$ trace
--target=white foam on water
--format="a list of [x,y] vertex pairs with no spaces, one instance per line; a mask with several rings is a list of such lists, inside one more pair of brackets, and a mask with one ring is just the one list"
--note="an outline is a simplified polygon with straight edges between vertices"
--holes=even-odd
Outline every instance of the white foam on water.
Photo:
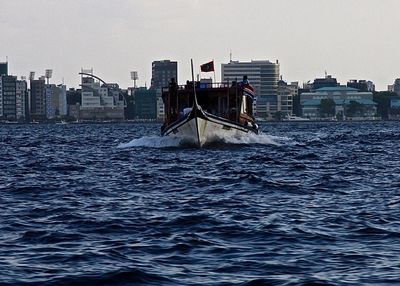
[[[117,146],[117,148],[122,149],[139,147],[158,148],[164,148],[177,147],[181,146],[183,142],[180,138],[168,136],[146,136],[141,138],[135,139],[127,143],[122,143]],[[261,133],[257,134],[252,134],[252,133],[242,137],[227,137],[223,138],[220,142],[227,144],[239,144],[249,145],[256,144],[267,145],[271,145],[280,146],[292,142],[292,139],[284,137],[269,135]]]
[[146,136],[141,138],[135,139],[127,143],[123,143],[119,144],[117,148],[123,149],[137,147],[159,148],[178,147],[180,144],[181,139],[173,137],[167,136]]
[[288,138],[276,136],[264,134],[265,133],[253,134],[251,133],[246,136],[240,137],[228,137],[223,139],[224,143],[235,144],[247,144],[251,145],[251,144],[272,145],[279,146],[286,142],[292,140]]

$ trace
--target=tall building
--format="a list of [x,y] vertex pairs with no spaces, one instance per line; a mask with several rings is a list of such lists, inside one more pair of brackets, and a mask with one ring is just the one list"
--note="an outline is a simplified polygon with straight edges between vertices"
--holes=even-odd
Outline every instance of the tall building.
[[146,87],[142,87],[134,90],[133,96],[134,106],[134,119],[157,119],[157,89],[147,89]]
[[254,86],[256,94],[256,99],[253,105],[255,116],[272,119],[274,114],[279,111],[277,93],[279,77],[279,62],[273,63],[267,60],[257,61],[253,61],[247,62],[231,61],[227,64],[222,64],[221,67],[222,75],[221,73],[222,81],[238,81],[242,80],[243,76],[247,74],[250,84]]
[[293,100],[297,95],[298,97],[298,82],[293,82],[289,84],[282,80],[281,79],[278,83],[277,100],[278,98],[278,110],[280,110],[281,111],[283,116],[288,116],[293,115]]
[[25,80],[17,80],[17,76],[0,76],[0,117],[6,120],[22,120],[26,118],[27,108],[27,84]]
[[0,76],[8,75],[8,62],[0,62]]
[[57,86],[54,84],[46,84],[45,88],[46,104],[46,115],[47,119],[50,119],[67,115],[66,89],[66,85],[61,85]]
[[46,119],[46,100],[45,85],[45,81],[44,77],[42,77],[37,80],[32,79],[30,82],[30,117],[34,120],[42,120]]
[[27,119],[29,114],[28,93],[27,83],[26,80],[17,80],[16,83],[16,119],[19,120],[25,120]]
[[175,61],[166,60],[162,60],[160,61],[153,61],[152,64],[152,71],[151,88],[154,89],[161,89],[168,86],[171,79],[171,78],[175,78],[177,81],[178,73],[177,66],[177,62]]
[[66,92],[67,116],[68,116],[75,119],[79,119],[80,105],[81,107],[82,99],[82,93],[81,89],[77,89],[71,88]]
[[9,120],[16,120],[17,118],[16,101],[16,94],[17,76],[12,76],[4,75],[0,77],[2,83],[1,84],[1,99],[2,103],[1,107],[2,111],[1,114],[4,119]]
[[3,118],[3,93],[2,80],[2,76],[0,76],[0,118]]

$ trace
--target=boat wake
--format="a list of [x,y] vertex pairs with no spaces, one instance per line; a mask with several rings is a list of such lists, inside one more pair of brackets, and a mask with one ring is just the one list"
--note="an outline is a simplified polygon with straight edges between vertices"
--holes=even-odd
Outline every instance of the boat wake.
[[145,137],[134,139],[127,143],[123,143],[119,144],[117,148],[122,149],[139,147],[158,148],[164,148],[179,147],[181,139],[168,136],[143,136]]
[[254,144],[267,145],[271,145],[280,146],[291,140],[290,138],[270,135],[269,135],[261,133],[257,134],[248,134],[247,136],[238,138],[236,137],[226,137],[223,139],[224,143],[231,144],[241,144],[250,145]]
[[[184,143],[181,138],[174,137],[168,136],[143,136],[145,137],[134,139],[127,143],[122,143],[117,146],[117,148],[122,149],[142,147],[153,148],[169,148],[186,146],[187,144]],[[262,134],[255,135],[257,134],[249,134],[245,137],[240,138],[234,137],[226,137],[219,142],[218,141],[218,145],[222,143],[224,144],[241,145],[253,145],[251,144],[270,145],[280,146],[292,140],[286,137],[274,136],[260,133]]]

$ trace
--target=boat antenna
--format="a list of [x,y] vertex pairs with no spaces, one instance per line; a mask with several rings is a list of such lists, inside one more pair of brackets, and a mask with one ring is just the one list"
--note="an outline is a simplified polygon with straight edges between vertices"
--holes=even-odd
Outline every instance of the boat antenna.
[[191,59],[191,65],[192,79],[193,83],[194,99],[194,107],[196,107],[197,109],[198,105],[196,91],[196,86],[194,78],[194,72],[193,63],[193,59]]

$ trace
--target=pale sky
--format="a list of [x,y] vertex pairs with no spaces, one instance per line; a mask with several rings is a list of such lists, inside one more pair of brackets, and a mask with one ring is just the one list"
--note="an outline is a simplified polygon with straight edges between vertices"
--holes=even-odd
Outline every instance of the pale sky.
[[374,81],[378,90],[385,90],[400,74],[400,0],[214,0],[11,0],[0,0],[0,62],[8,58],[10,74],[28,76],[30,71],[36,71],[36,76],[44,75],[44,69],[53,69],[52,83],[61,83],[63,78],[68,87],[78,87],[80,78],[78,74],[81,68],[94,68],[94,73],[108,82],[117,82],[124,88],[131,86],[130,71],[135,70],[139,73],[138,85],[151,84],[151,61],[166,59],[178,61],[179,82],[183,83],[190,78],[190,59],[194,58],[195,67],[214,59],[217,67],[217,79],[220,79],[220,63],[228,63],[231,50],[234,60],[240,61],[261,60],[279,61],[281,73],[286,81],[305,82],[324,75],[325,71],[334,76],[344,85],[349,79],[365,79]]

